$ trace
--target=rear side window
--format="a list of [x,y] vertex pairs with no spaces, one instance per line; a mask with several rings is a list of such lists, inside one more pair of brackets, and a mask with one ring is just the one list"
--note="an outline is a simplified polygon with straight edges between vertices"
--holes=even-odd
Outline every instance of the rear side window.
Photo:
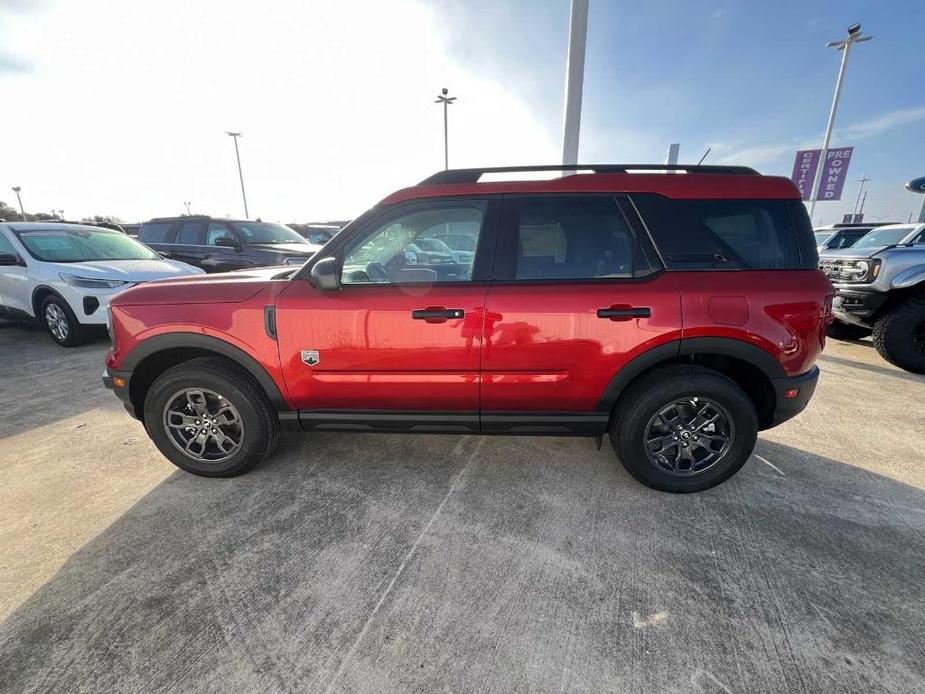
[[789,208],[787,200],[724,199],[720,200],[679,200],[653,194],[638,194],[632,196],[668,267],[674,270],[735,269],[743,270],[798,269],[815,268],[817,261],[814,238],[808,220],[799,219],[803,233],[807,238],[804,244],[799,243],[792,216],[801,211]]
[[183,245],[198,245],[202,244],[201,235],[204,225],[202,222],[184,222],[181,227],[175,243]]
[[171,223],[150,223],[142,225],[138,235],[138,239],[145,243],[165,243],[171,226]]
[[635,238],[615,199],[609,196],[512,197],[506,204],[512,205],[512,226],[516,226],[516,246],[514,250],[513,280],[549,280],[627,278],[634,276],[637,253]]

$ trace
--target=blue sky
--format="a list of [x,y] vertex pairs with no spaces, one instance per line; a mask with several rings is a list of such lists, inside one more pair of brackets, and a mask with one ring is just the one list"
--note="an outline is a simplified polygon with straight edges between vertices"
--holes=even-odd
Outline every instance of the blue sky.
[[[67,217],[106,212],[130,220],[181,212],[187,199],[195,212],[241,214],[233,148],[224,130],[243,130],[242,155],[251,210],[267,219],[293,221],[354,216],[395,188],[414,183],[442,166],[442,117],[432,97],[445,85],[460,99],[451,109],[451,166],[550,163],[561,157],[562,108],[569,0],[392,0],[388,2],[264,0],[227,9],[227,0],[162,0],[158,2],[94,0],[0,0],[0,88],[14,108],[5,110],[7,138],[0,164],[0,200],[12,185],[21,185],[27,210],[65,209]],[[925,2],[712,2],[591,0],[580,159],[590,162],[662,161],[669,142],[681,142],[681,161],[696,161],[708,146],[714,148],[707,161],[749,164],[766,173],[789,175],[795,149],[820,145],[840,56],[823,45],[858,20],[874,40],[853,50],[833,145],[856,147],[843,203],[820,203],[815,221],[830,223],[852,208],[860,174],[871,177],[866,213],[903,221],[921,202],[901,184],[925,172]]]

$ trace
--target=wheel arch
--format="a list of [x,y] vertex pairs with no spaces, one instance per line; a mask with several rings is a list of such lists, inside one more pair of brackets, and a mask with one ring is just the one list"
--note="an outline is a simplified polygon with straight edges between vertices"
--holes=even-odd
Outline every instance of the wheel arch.
[[755,404],[761,430],[770,427],[777,404],[777,396],[774,384],[776,379],[786,378],[787,374],[779,363],[766,351],[754,345],[732,338],[697,337],[678,340],[660,345],[647,351],[630,361],[612,378],[597,404],[596,411],[613,413],[626,389],[634,382],[652,371],[669,365],[689,363],[705,366],[725,375],[737,383]]
[[[31,298],[31,302],[34,318],[41,320],[41,308],[42,304],[48,296],[52,295],[57,297],[66,303],[70,307],[69,303],[65,297],[61,295],[58,291],[48,285],[40,284],[33,289]],[[71,306],[71,311],[75,310]]]
[[274,378],[250,355],[241,349],[216,337],[195,333],[180,333],[158,335],[142,341],[121,360],[119,371],[130,372],[129,389],[130,401],[137,417],[142,418],[145,395],[156,378],[167,369],[194,358],[206,356],[218,356],[229,360],[245,370],[265,393],[276,411],[285,411],[289,407]]

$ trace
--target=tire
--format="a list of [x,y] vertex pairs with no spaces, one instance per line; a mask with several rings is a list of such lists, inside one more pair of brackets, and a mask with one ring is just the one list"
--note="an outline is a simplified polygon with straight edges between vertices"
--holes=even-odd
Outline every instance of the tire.
[[908,298],[892,308],[876,322],[873,333],[873,339],[876,349],[884,359],[898,367],[913,373],[925,374],[925,294]]
[[[611,419],[610,439],[619,460],[632,476],[649,487],[665,492],[686,493],[701,491],[720,484],[737,472],[751,455],[757,439],[758,420],[754,404],[735,382],[712,369],[691,365],[678,365],[656,370],[633,383],[621,398]],[[674,408],[681,422],[681,410],[692,412],[707,407],[706,415],[721,414],[714,423],[698,430],[688,426],[678,430],[664,424],[675,419],[669,413],[663,421],[657,415],[677,401],[684,401],[683,405]],[[655,446],[646,445],[647,434],[658,433],[669,440],[664,458],[660,461],[653,451]],[[677,473],[666,469],[679,454],[696,457],[704,456],[697,466],[689,458],[680,462]],[[712,463],[702,443],[705,438],[717,439],[707,447],[716,447]],[[686,455],[680,447],[686,431],[688,444]],[[690,401],[697,397],[696,405]],[[694,420],[695,425],[704,421]]]
[[74,312],[63,298],[52,293],[42,301],[39,317],[46,331],[57,344],[66,347],[74,347],[83,344],[86,340],[86,330],[79,322]]
[[[184,362],[166,371],[155,380],[146,394],[144,405],[144,424],[149,435],[161,453],[178,467],[188,472],[205,477],[234,477],[248,472],[270,455],[277,441],[279,428],[278,416],[263,390],[248,373],[229,360],[211,357],[201,357]],[[192,440],[188,453],[181,450],[184,443]]]
[[829,326],[827,336],[838,340],[859,340],[872,334],[872,329],[836,320]]

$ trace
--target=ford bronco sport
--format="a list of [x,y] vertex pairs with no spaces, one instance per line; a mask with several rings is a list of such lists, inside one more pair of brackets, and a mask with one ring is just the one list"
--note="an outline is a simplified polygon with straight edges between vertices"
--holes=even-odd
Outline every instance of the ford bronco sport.
[[[820,270],[813,233],[797,189],[788,179],[762,176],[744,166],[556,166],[447,170],[391,195],[350,224],[300,268],[271,268],[158,282],[125,291],[111,302],[111,344],[104,379],[169,460],[190,473],[216,477],[244,474],[271,453],[281,425],[310,430],[551,435],[609,436],[620,461],[637,480],[660,490],[692,493],[728,480],[750,457],[758,431],[781,423],[805,408],[817,384],[817,358],[831,317],[832,286]],[[422,240],[449,236],[470,236],[475,254],[460,257],[421,253]],[[550,180],[479,182],[485,174],[575,170]]]

